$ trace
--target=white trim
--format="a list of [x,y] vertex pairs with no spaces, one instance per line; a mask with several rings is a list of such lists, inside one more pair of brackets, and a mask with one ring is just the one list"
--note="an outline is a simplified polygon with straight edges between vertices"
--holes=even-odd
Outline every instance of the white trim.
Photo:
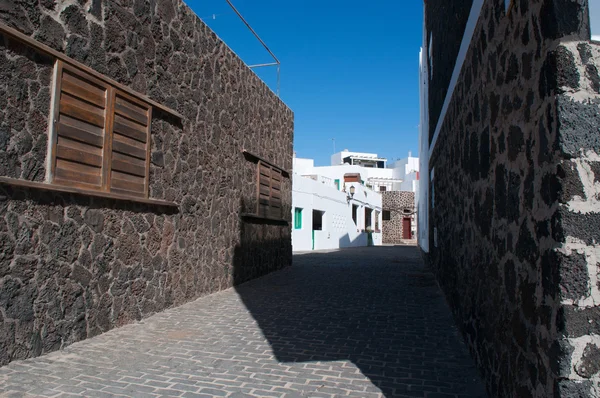
[[434,136],[429,149],[429,157],[430,159],[434,149],[450,103],[461,71],[479,18],[484,1],[485,0],[474,0],[467,23],[454,69],[442,109],[439,116]]
[[54,177],[51,172],[52,168],[52,163],[55,156],[54,143],[51,138],[55,133],[56,124],[54,120],[56,103],[60,98],[60,93],[56,93],[57,84],[59,77],[58,75],[59,71],[58,65],[60,61],[57,59],[55,61],[52,73],[51,93],[50,106],[50,110],[48,118],[47,143],[46,169],[45,180],[47,183],[51,183]]
[[429,75],[429,79],[432,80],[433,76],[433,71],[432,52],[432,32],[430,32],[430,34],[428,46],[428,59]]
[[417,233],[419,247],[426,253],[429,253],[429,213],[428,209],[429,203],[429,196],[428,192],[429,182],[429,159],[428,155],[429,143],[428,95],[428,85],[430,77],[429,72],[430,60],[429,51],[431,47],[427,47],[426,14],[424,11],[423,18],[422,46],[419,56],[419,72],[420,112],[419,135],[419,167],[421,176],[425,175],[425,178],[420,178],[418,186],[418,197],[416,201],[418,214],[417,223],[418,226]]
[[600,42],[600,3],[596,0],[591,0],[588,2],[589,8],[590,27],[591,33],[591,40]]

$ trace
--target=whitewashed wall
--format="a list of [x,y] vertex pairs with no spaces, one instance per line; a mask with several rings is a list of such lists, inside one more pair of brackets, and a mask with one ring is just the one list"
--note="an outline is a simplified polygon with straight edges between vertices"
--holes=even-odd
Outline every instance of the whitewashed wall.
[[420,179],[418,187],[418,226],[417,233],[419,246],[425,252],[429,252],[429,219],[428,215],[429,195],[429,145],[428,128],[429,124],[428,109],[428,60],[426,59],[428,52],[425,46],[426,35],[424,32],[423,37],[423,47],[420,53],[420,121],[419,149],[420,147],[419,159]]
[[592,39],[598,41],[600,41],[600,0],[590,0],[589,5],[590,19]]
[[[367,246],[367,234],[362,231],[365,225],[364,214],[365,205],[373,209],[371,226],[375,226],[375,211],[379,212],[379,225],[381,229],[382,221],[381,209],[382,203],[382,198],[380,194],[355,184],[355,199],[348,203],[346,197],[346,193],[339,191],[332,187],[317,181],[294,174],[292,183],[293,187],[292,202],[292,220],[294,220],[294,208],[302,208],[302,229],[296,229],[292,224],[292,243],[294,251],[309,251],[313,249],[312,232],[312,209],[325,212],[323,220],[323,230],[315,232],[315,250],[332,249],[347,247]],[[357,225],[352,221],[352,203],[359,205]],[[381,245],[382,241],[381,233],[373,233],[374,245]]]

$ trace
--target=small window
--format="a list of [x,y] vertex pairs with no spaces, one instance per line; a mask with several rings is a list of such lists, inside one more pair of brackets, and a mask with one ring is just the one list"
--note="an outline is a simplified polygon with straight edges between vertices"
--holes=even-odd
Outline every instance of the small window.
[[387,186],[381,185],[383,186],[379,186],[379,191],[381,192],[385,192],[387,188],[385,187]]
[[302,229],[302,209],[300,208],[295,208],[294,215],[294,228],[297,229]]
[[313,210],[313,230],[323,230],[323,224],[324,212],[322,211],[317,210]]
[[339,179],[335,179],[335,185],[336,185],[338,192],[340,189],[340,181]]
[[282,170],[264,162],[259,159],[257,170],[258,175],[257,212],[258,216],[278,219],[282,219],[281,181],[282,183]]
[[391,212],[388,210],[383,210],[382,215],[382,217],[383,221],[387,221],[391,220]]
[[358,205],[354,205],[353,203],[352,208],[352,218],[355,225],[359,225],[357,223],[357,219]]
[[370,228],[372,224],[372,209],[365,207],[364,215],[365,217],[365,229]]
[[50,178],[52,183],[88,190],[111,192],[127,196],[148,197],[151,106],[80,70],[58,61],[56,73],[50,152]]

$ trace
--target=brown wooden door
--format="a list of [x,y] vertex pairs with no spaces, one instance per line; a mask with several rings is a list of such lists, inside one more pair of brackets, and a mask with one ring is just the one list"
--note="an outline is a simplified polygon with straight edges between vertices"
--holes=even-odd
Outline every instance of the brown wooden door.
[[411,239],[411,218],[405,217],[404,219],[403,217],[402,232],[402,238],[405,239]]

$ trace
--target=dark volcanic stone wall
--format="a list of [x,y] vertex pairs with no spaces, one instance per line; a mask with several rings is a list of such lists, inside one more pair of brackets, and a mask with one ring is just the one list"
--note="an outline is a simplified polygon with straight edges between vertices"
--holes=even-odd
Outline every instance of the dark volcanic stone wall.
[[429,62],[429,87],[430,139],[432,139],[441,110],[444,103],[448,88],[454,69],[455,63],[461,44],[468,18],[474,0],[428,0],[426,17],[427,43],[429,44],[431,38],[431,50],[426,54]]
[[382,221],[382,244],[397,244],[405,242],[403,238],[403,220],[406,216],[411,218],[411,226],[416,226],[415,201],[415,196],[414,192],[395,191],[386,191],[382,193],[382,209],[390,211],[390,220],[386,220]]
[[[505,397],[598,396],[600,392],[598,373],[598,306],[600,299],[598,292],[598,208],[599,112],[597,71],[600,63],[597,50],[577,40],[589,38],[587,0],[536,1],[514,0],[509,14],[504,13],[504,1],[486,0],[456,88],[430,161],[435,177],[431,190],[435,206],[430,208],[430,238],[428,260],[435,272],[492,396]],[[438,123],[432,110],[431,129]]]
[[561,396],[576,396],[579,392],[583,395],[600,396],[600,74],[600,46],[586,42],[564,41],[548,57],[548,64],[556,67],[556,84],[552,89],[557,95],[557,125],[559,129],[559,139],[557,145],[563,158],[557,168],[559,180],[563,183],[557,199],[559,203],[557,218],[562,226],[562,244],[556,252],[560,266],[558,273],[558,286],[562,305],[557,321],[559,336],[558,346],[563,355],[559,360],[557,376],[562,379],[559,384]]
[[[0,185],[0,364],[55,350],[75,342],[291,264],[290,226],[239,218],[241,213],[253,211],[256,188],[256,164],[244,158],[243,148],[288,170],[292,168],[293,114],[265,84],[179,0],[25,2],[8,0],[0,6],[0,20],[184,115],[183,121],[153,110],[150,197],[180,203],[174,212],[162,207]],[[46,151],[53,60],[38,54],[18,42],[0,35],[0,176],[42,181],[45,177]],[[291,180],[283,179],[284,218],[290,220]]]

